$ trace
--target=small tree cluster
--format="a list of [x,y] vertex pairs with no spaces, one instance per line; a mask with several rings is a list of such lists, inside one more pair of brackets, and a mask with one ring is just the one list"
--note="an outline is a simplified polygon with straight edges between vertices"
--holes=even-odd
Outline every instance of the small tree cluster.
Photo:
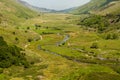
[[78,23],[78,25],[83,25],[87,27],[93,28],[98,30],[98,32],[103,32],[105,29],[106,31],[106,29],[109,25],[109,23],[107,19],[101,16],[96,15],[92,15],[90,16],[86,18],[85,18]]
[[14,45],[15,46],[6,45],[8,44],[4,41],[3,37],[0,37],[0,67],[3,68],[7,68],[11,66],[11,65],[15,65],[19,66],[24,65],[24,67],[29,67],[29,64],[25,57],[25,54],[21,53],[21,51],[22,49]]

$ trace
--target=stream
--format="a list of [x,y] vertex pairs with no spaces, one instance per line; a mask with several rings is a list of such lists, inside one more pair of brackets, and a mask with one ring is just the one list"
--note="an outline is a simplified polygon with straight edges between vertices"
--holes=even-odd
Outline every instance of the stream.
[[70,39],[70,35],[68,34],[66,34],[63,40],[57,43],[56,45],[59,46],[63,45],[65,43]]
[[[74,61],[74,62],[78,62],[78,63],[102,64],[101,62],[107,61],[108,63],[111,63],[111,62],[109,62],[109,60],[97,60],[98,62],[95,62],[89,59],[84,59],[84,58],[76,59],[76,58],[70,56],[63,55],[56,52],[47,49],[42,48],[42,46],[40,45],[37,46],[37,48],[38,50],[41,50],[47,53],[52,54],[52,55],[60,56],[69,60]],[[58,47],[64,44],[65,43],[70,39],[70,35],[67,34],[67,35],[65,35],[64,39],[56,44],[56,47]],[[72,48],[73,50],[76,50],[83,53],[89,53],[90,54],[90,52],[87,52],[83,50],[78,48]],[[116,61],[113,61],[114,63],[118,63]],[[104,64],[104,63],[103,63]]]

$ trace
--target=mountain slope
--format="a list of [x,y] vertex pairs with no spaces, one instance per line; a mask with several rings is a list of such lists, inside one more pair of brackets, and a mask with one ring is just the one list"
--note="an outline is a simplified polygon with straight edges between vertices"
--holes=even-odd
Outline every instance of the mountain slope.
[[105,6],[97,11],[92,12],[95,13],[103,15],[110,14],[114,14],[118,15],[120,12],[120,1],[118,0],[119,1],[114,1]]
[[115,1],[117,0],[91,0],[90,2],[82,6],[77,8],[78,9],[73,10],[72,13],[77,14],[91,13],[91,12],[102,8],[109,4],[110,2]]
[[9,26],[9,24],[13,24],[14,25],[21,21],[25,21],[24,20],[32,17],[36,15],[36,12],[33,11],[27,8],[22,5],[16,0],[0,0],[0,24],[3,26]]
[[55,12],[66,13],[70,13],[70,11],[74,10],[78,7],[75,7],[71,8],[58,11]]
[[[11,44],[18,44],[18,45],[23,47],[27,43],[29,38],[32,39],[32,37],[30,36],[28,35],[34,35],[33,38],[34,37],[36,36],[33,33],[34,32],[27,32],[27,31],[25,32],[24,30],[20,30],[21,26],[21,24],[29,19],[30,19],[36,16],[37,14],[38,16],[38,13],[29,9],[26,7],[22,5],[16,0],[0,0],[0,36],[2,36],[5,40],[6,41]],[[17,39],[17,43],[16,41]]]

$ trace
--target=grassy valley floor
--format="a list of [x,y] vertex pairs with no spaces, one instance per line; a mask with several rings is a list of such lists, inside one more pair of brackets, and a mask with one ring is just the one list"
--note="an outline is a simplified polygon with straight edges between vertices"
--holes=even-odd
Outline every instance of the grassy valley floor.
[[27,56],[26,57],[29,62],[35,63],[28,68],[26,68],[17,66],[13,66],[9,68],[4,69],[2,74],[1,72],[0,76],[0,80],[102,80],[120,80],[120,66],[119,68],[120,64],[119,65],[120,59],[120,39],[114,40],[106,40],[101,37],[102,34],[96,33],[98,32],[90,31],[85,29],[81,26],[76,24],[79,19],[81,19],[88,15],[81,15],[63,14],[43,13],[40,14],[34,18],[28,19],[21,23],[19,24],[21,25],[9,30],[10,27],[2,28],[0,28],[0,33],[9,44],[13,44],[13,43],[23,48],[24,49]]

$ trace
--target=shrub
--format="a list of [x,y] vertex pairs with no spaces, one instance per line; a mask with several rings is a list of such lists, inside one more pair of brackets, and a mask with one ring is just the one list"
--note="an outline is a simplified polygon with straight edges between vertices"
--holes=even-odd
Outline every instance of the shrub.
[[[22,65],[27,66],[25,65],[29,66],[30,65],[26,65],[29,64],[25,57],[26,56],[22,53],[21,52],[22,49],[14,45],[13,46],[7,45],[8,44],[4,41],[3,37],[0,37],[0,67],[3,68],[7,68],[11,66],[11,65],[15,65],[19,66]],[[24,61],[24,65],[23,63]]]
[[87,18],[82,19],[84,20],[80,20],[82,21],[77,24],[80,25],[85,25],[87,27],[94,28],[98,30],[98,32],[103,32],[105,29],[106,31],[106,29],[109,25],[109,23],[106,18],[105,18],[101,16],[96,15],[92,15]]
[[29,28],[31,27],[27,27],[27,30],[31,29]]
[[37,24],[35,24],[35,29],[37,29],[41,27],[41,25]]
[[0,36],[0,46],[7,46],[7,43],[2,39],[4,38]]
[[29,68],[30,67],[30,63],[26,62],[28,61],[23,60],[22,63],[23,66],[24,64],[24,68]]
[[0,67],[3,68],[7,68],[11,66],[11,64],[12,66],[11,61],[6,60],[2,60],[0,63]]
[[91,43],[93,44],[89,47],[91,48],[98,49],[99,48],[97,43]]
[[15,40],[18,41],[19,40],[16,36]]
[[28,42],[32,42],[34,40],[30,38],[29,37]]
[[107,40],[111,39],[112,40],[119,39],[119,35],[116,33],[108,33],[107,35],[106,33],[105,39]]
[[13,35],[17,34],[15,33],[17,32],[12,32]]
[[0,68],[0,74],[3,73],[3,68]]
[[105,38],[106,40],[111,39],[111,34],[107,34]]
[[112,39],[118,39],[119,37],[117,33],[115,33],[112,35]]
[[29,31],[25,30],[25,34],[26,33]]

